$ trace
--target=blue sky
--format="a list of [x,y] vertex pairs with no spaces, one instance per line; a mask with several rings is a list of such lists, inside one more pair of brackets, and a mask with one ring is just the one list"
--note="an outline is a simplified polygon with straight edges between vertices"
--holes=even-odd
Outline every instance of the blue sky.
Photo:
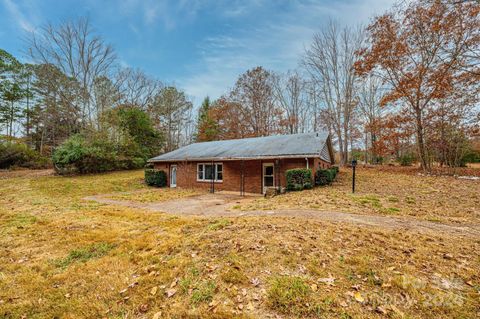
[[366,24],[374,14],[378,14],[391,7],[393,0],[298,1],[276,0],[179,0],[175,1],[153,0],[127,0],[123,1],[105,0],[0,0],[0,47],[24,60],[25,36],[47,22],[57,23],[69,19],[85,16],[89,17],[95,31],[115,48],[121,64],[142,69],[148,74],[168,83],[174,83],[187,92],[197,106],[206,94],[215,99],[233,86],[238,75],[257,65],[281,72],[297,67],[299,59],[305,47],[309,45],[312,36],[326,24],[330,18],[349,25]]

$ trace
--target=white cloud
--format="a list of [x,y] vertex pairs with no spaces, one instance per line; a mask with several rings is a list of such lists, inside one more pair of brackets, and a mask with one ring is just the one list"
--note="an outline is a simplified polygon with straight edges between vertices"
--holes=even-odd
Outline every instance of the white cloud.
[[5,7],[9,13],[12,20],[13,21],[23,30],[27,32],[31,32],[34,31],[34,26],[30,23],[31,19],[28,19],[17,5],[17,4],[10,0],[3,0],[3,3]]
[[143,19],[143,23],[148,26],[151,27],[160,22],[166,30],[174,30],[178,25],[193,21],[197,14],[199,9],[202,8],[205,3],[200,0],[180,0],[176,1],[160,0],[127,0],[119,2],[119,10],[122,15],[130,17],[141,15]]
[[[332,2],[327,4],[320,2],[297,2],[289,12],[273,12],[270,21],[259,21],[258,25],[242,30],[204,38],[199,48],[202,55],[200,61],[190,67],[190,76],[183,78],[179,82],[189,95],[194,95],[196,104],[200,102],[207,94],[212,98],[217,98],[228,91],[234,84],[237,77],[248,69],[260,65],[272,70],[283,72],[297,67],[305,47],[309,45],[313,35],[317,31],[332,18],[342,24],[349,25],[367,24],[373,15],[382,13],[393,4],[395,0],[356,0],[349,2]],[[237,14],[245,14],[250,8],[240,3],[227,8],[224,12],[230,16],[234,10]],[[260,1],[255,1],[256,8],[262,4]]]

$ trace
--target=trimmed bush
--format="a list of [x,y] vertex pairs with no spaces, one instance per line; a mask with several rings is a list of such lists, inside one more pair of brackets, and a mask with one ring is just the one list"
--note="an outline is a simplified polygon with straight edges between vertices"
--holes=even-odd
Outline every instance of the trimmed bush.
[[327,170],[321,169],[317,171],[315,177],[315,185],[318,186],[324,186],[329,184],[329,176]]
[[300,191],[307,188],[311,188],[312,176],[311,169],[300,168],[298,169],[291,169],[286,171],[287,190],[292,191]]
[[147,185],[152,186],[159,187],[163,187],[167,186],[167,176],[165,172],[161,170],[157,170],[149,168],[148,168],[146,169],[145,170],[145,181]]
[[328,169],[327,170],[328,181],[330,185],[335,179],[336,175],[336,171],[333,169],[330,168]]
[[315,177],[315,185],[319,186],[323,186],[331,184],[335,179],[338,171],[338,167],[331,167],[333,168],[325,169],[321,169],[316,172]]

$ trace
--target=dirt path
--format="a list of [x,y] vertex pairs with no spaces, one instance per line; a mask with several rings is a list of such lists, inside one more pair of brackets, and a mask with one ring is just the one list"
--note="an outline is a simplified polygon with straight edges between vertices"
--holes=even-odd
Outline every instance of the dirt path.
[[330,211],[306,210],[281,210],[259,211],[243,211],[234,209],[234,206],[250,201],[252,198],[241,197],[237,195],[215,194],[206,194],[196,196],[162,202],[148,203],[142,203],[131,201],[126,201],[109,199],[107,195],[97,195],[84,198],[86,200],[91,200],[105,204],[144,209],[156,212],[162,212],[179,215],[213,217],[270,216],[317,219],[335,223],[348,223],[368,227],[377,227],[395,230],[402,230],[439,235],[446,234],[458,236],[464,236],[480,238],[480,225],[476,224],[470,224],[452,225],[426,221],[405,217],[395,217],[375,215],[364,215],[349,213]]

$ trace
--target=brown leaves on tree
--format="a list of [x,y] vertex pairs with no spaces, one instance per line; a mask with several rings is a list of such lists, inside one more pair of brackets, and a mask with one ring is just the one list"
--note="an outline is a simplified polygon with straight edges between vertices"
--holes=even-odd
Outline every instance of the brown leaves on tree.
[[355,69],[358,75],[373,74],[380,77],[389,88],[381,101],[382,105],[399,103],[407,107],[410,121],[414,124],[419,156],[423,168],[427,168],[429,164],[427,158],[426,114],[436,111],[442,103],[454,108],[468,105],[473,107],[478,99],[480,72],[479,64],[480,54],[480,4],[475,1],[463,1],[455,2],[419,0],[398,8],[395,13],[390,13],[377,17],[367,29],[368,37],[368,45],[357,52],[359,59],[355,64]]

